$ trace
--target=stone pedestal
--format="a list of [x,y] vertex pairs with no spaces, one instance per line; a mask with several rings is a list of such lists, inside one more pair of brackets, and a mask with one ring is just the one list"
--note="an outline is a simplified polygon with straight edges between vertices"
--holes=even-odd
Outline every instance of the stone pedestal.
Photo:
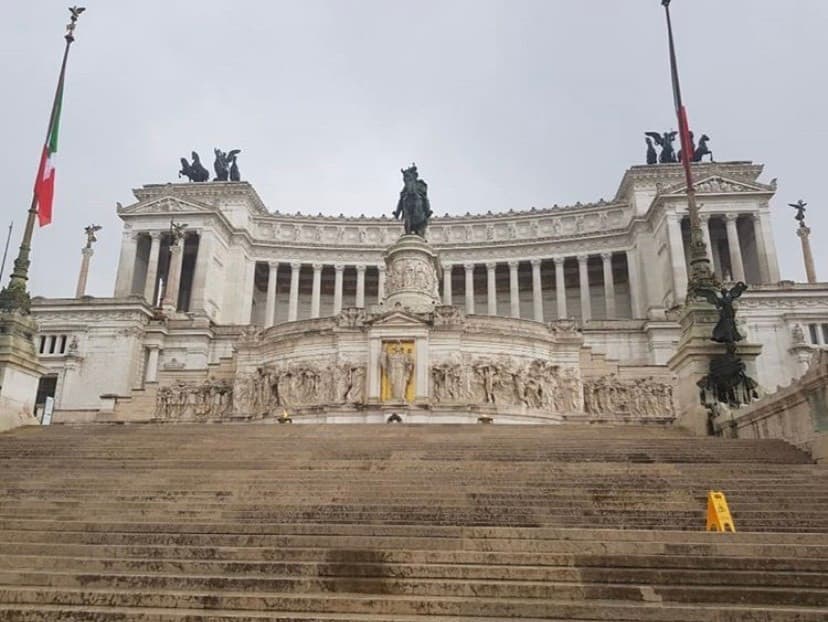
[[440,266],[435,253],[429,244],[421,237],[412,234],[401,236],[399,240],[386,251],[385,256],[386,270],[385,297],[380,306],[385,311],[396,309],[403,309],[417,313],[431,312],[440,304],[438,280],[440,275]]
[[[677,378],[675,398],[677,416],[676,423],[698,435],[708,435],[708,411],[701,403],[698,382],[709,373],[710,359],[725,352],[725,346],[710,339],[719,316],[715,308],[704,302],[693,301],[686,304],[680,314],[681,336],[675,353],[666,363]],[[742,342],[737,345],[737,355],[745,362],[747,374],[756,379],[756,369],[755,360],[761,352],[762,345]]]
[[24,425],[38,424],[34,414],[34,409],[39,380],[46,370],[39,364],[33,340],[38,326],[30,316],[14,313],[0,313],[0,431]]

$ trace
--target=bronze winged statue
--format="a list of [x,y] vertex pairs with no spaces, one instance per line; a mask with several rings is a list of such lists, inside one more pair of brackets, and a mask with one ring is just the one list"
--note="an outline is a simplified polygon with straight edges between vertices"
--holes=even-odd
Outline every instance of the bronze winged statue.
[[661,149],[658,159],[659,163],[674,163],[678,162],[676,153],[673,147],[673,143],[678,133],[675,131],[661,133],[653,131],[645,132],[645,136],[650,137]]
[[744,282],[740,281],[729,289],[723,288],[718,292],[712,289],[704,288],[698,290],[699,295],[715,306],[719,313],[719,320],[714,328],[711,339],[717,342],[731,345],[745,338],[739,332],[736,324],[734,303],[748,288]]

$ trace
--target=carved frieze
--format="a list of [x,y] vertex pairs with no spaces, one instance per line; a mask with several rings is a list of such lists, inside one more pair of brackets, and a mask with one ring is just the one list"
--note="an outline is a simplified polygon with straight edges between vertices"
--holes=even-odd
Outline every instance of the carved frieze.
[[627,415],[639,417],[670,417],[674,416],[673,385],[652,378],[620,379],[615,373],[584,381],[584,412],[590,415],[612,416],[617,415],[622,416]]

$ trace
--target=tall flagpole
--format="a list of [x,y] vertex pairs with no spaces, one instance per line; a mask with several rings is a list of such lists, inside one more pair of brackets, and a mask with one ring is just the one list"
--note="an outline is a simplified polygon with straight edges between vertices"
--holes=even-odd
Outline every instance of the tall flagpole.
[[688,281],[687,301],[696,298],[698,290],[716,288],[719,284],[711,268],[700,220],[691,170],[692,152],[687,115],[682,101],[669,6],[671,0],[661,0],[665,10],[667,26],[671,74],[675,107],[678,121],[682,155],[682,162],[685,172],[690,228],[690,273]]
[[10,222],[6,243],[5,243],[2,261],[0,261],[0,282],[2,282],[2,276],[5,269],[5,265],[13,227],[13,221]]
[[[28,273],[30,262],[31,241],[38,209],[37,193],[33,189],[33,195],[27,218],[23,236],[8,287],[0,291],[0,311],[17,312],[29,314],[31,300],[27,289]],[[70,22],[66,25],[65,47],[59,76],[47,129],[46,141],[52,133],[58,102],[62,92],[69,49],[71,44],[74,40],[74,32],[79,15],[86,9],[82,7],[70,7]]]

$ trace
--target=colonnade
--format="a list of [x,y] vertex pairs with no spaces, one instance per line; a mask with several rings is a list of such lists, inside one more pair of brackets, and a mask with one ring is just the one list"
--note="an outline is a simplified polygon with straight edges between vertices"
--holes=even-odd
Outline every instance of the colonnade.
[[[459,306],[468,314],[504,315],[543,322],[551,319],[576,317],[584,321],[596,319],[609,320],[642,317],[640,280],[636,249],[622,251],[497,262],[442,262],[441,296],[444,304]],[[257,294],[254,290],[254,299],[265,308],[257,312],[254,305],[251,321],[269,328],[279,321],[293,321],[337,314],[346,306],[369,307],[380,302],[385,296],[385,266],[374,264],[334,264],[268,261],[256,263]],[[619,284],[624,287],[621,298],[616,288]],[[485,268],[485,285],[481,275]]]

